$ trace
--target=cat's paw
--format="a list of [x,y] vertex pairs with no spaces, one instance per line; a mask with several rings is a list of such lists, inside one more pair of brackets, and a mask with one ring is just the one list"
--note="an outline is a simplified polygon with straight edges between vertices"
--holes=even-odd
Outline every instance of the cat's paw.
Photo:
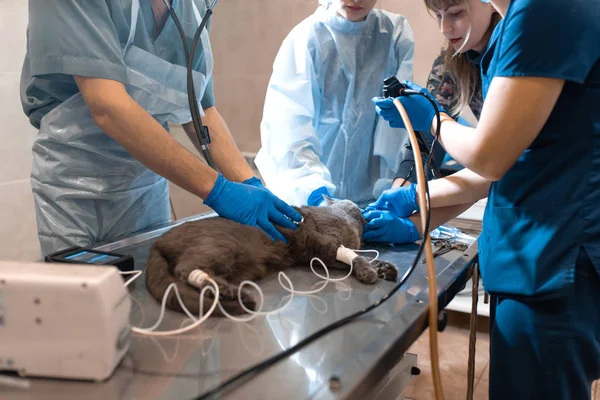
[[379,278],[386,280],[392,281],[396,281],[398,276],[398,271],[396,267],[392,264],[388,262],[381,260],[376,260],[371,263],[377,272]]
[[354,274],[359,281],[363,283],[369,284],[373,284],[377,282],[378,278],[378,274],[371,264],[366,258],[359,256],[353,260]]

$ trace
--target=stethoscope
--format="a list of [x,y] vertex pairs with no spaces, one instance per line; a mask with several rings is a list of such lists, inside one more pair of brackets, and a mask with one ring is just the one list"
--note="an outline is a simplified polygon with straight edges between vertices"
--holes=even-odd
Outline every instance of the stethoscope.
[[208,165],[216,171],[216,167],[212,158],[209,147],[210,141],[210,134],[208,128],[202,124],[201,116],[197,100],[193,78],[193,69],[192,65],[199,40],[204,29],[213,13],[214,8],[219,0],[214,0],[207,10],[194,36],[191,49],[189,48],[183,28],[177,14],[168,0],[162,0],[167,7],[169,13],[175,24],[181,38],[185,56],[187,72],[187,78],[188,100],[193,124],[197,138],[200,144],[202,153],[205,158]]

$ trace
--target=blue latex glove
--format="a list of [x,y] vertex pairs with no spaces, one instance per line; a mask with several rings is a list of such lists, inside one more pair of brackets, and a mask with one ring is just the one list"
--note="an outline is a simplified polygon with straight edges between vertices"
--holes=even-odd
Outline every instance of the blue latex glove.
[[242,182],[244,184],[245,184],[260,188],[264,188],[264,186],[261,181],[258,177],[254,176],[254,177],[248,179]]
[[403,218],[412,215],[415,211],[419,211],[419,207],[417,201],[416,184],[412,184],[409,186],[395,188],[384,191],[376,202],[370,204],[365,211],[380,210],[384,210],[393,213],[396,217]]
[[229,181],[219,174],[215,185],[204,202],[222,217],[247,225],[257,227],[261,229],[274,240],[280,240],[287,243],[283,235],[272,224],[276,224],[284,228],[294,230],[298,228],[294,222],[302,222],[302,216],[290,206],[263,187],[257,187],[247,184],[233,182]]
[[316,206],[323,207],[328,205],[324,197],[325,196],[333,200],[340,201],[340,199],[335,198],[330,195],[328,189],[325,187],[320,187],[312,192],[309,196],[307,201],[307,205],[312,206]]
[[411,243],[421,239],[417,229],[410,219],[397,217],[389,211],[375,210],[366,212],[364,216],[367,221],[363,234],[363,239],[368,242],[404,243]]
[[[430,102],[425,97],[417,95],[399,97],[400,101],[405,108],[414,130],[420,132],[429,133],[436,113]],[[398,128],[406,128],[396,107],[393,103],[394,98],[373,98],[372,100],[376,106],[377,114],[387,121],[391,127]],[[406,85],[411,89],[428,95],[433,100],[437,107],[437,110],[441,113],[447,113],[426,89],[409,81],[401,82]]]

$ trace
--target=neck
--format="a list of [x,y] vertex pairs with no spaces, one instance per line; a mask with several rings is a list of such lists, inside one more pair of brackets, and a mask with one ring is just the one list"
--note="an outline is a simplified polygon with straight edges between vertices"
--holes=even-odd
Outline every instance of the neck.
[[500,14],[503,18],[505,17],[507,10],[511,0],[492,0],[492,3],[494,7]]
[[490,22],[490,26],[489,26],[487,31],[482,39],[477,46],[472,49],[479,54],[483,53],[486,49],[488,45],[490,39],[496,25],[496,22],[497,16],[494,12],[491,17]]

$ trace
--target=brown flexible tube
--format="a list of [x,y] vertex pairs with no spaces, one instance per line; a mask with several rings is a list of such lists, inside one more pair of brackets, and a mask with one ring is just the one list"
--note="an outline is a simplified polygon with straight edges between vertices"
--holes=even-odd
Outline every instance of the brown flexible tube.
[[429,311],[429,327],[430,349],[430,356],[435,397],[436,400],[444,400],[439,363],[438,342],[437,338],[438,328],[438,300],[435,267],[430,234],[426,230],[426,215],[427,203],[425,185],[425,178],[422,160],[419,146],[416,135],[406,111],[397,97],[393,102],[399,112],[408,133],[413,152],[417,175],[417,189],[419,206],[422,225],[423,237],[425,241],[424,250],[428,273]]

